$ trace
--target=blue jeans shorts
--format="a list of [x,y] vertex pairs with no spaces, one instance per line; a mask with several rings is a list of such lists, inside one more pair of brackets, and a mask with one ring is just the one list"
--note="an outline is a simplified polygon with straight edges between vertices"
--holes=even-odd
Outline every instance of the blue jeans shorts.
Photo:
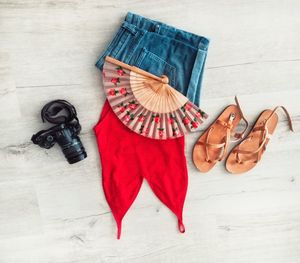
[[103,64],[106,56],[111,56],[123,62],[140,68],[158,76],[164,75],[168,76],[170,85],[189,98],[190,101],[199,106],[200,102],[200,95],[202,79],[209,41],[206,37],[196,35],[173,27],[166,24],[143,17],[129,12],[126,17],[117,33],[107,48],[102,54],[95,65],[101,70],[103,69]]

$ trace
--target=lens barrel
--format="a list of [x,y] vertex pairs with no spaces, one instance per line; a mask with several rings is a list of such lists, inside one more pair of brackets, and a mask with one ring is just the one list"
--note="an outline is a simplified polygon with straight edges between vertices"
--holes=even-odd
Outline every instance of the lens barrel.
[[76,130],[71,126],[66,125],[61,123],[60,128],[60,129],[56,131],[56,139],[62,150],[68,162],[71,164],[78,162],[86,158],[87,154],[84,147],[81,142],[79,136],[77,136]]
[[87,156],[85,149],[80,140],[79,137],[75,136],[77,137],[73,138],[72,143],[68,145],[61,146],[63,152],[68,162],[71,164],[78,162],[86,158]]

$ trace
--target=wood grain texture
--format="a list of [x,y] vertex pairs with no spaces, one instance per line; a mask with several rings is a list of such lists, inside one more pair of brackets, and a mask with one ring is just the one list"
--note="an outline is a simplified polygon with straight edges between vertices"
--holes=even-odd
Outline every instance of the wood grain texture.
[[[162,262],[245,263],[300,263],[300,105],[300,4],[299,0],[240,1],[236,0],[180,1],[86,0],[7,1],[0,0],[0,263],[72,263]],[[234,176],[227,174],[222,163],[218,165],[207,175],[199,174],[192,164],[191,155],[192,145],[201,133],[193,133],[187,137],[186,150],[189,173],[189,188],[184,212],[185,216],[186,233],[182,235],[177,232],[175,218],[153,195],[147,184],[143,184],[140,194],[124,219],[122,240],[116,240],[116,226],[105,200],[101,185],[101,171],[95,138],[91,129],[98,119],[104,99],[100,75],[94,64],[117,30],[127,11],[131,11],[211,38],[203,85],[201,107],[210,113],[211,121],[225,105],[233,102],[234,94],[238,95],[245,114],[252,124],[261,110],[283,104],[288,108],[292,116],[296,132],[290,133],[283,115],[261,163],[249,173],[239,176]],[[29,141],[33,133],[45,127],[39,119],[39,111],[45,102],[56,98],[64,98],[76,105],[83,128],[81,138],[89,155],[86,160],[70,166],[64,159],[58,147],[48,150],[39,149]]]

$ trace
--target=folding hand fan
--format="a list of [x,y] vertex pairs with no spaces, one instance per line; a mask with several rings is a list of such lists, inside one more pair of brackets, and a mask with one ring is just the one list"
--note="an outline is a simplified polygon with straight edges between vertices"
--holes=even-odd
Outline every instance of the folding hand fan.
[[208,115],[191,102],[182,94],[168,84],[168,77],[164,75],[159,77],[136,67],[126,64],[111,57],[106,56],[103,70],[103,80],[105,92],[111,107],[120,120],[124,124],[133,131],[144,136],[155,139],[168,139],[182,136],[186,133],[196,130],[203,121]]

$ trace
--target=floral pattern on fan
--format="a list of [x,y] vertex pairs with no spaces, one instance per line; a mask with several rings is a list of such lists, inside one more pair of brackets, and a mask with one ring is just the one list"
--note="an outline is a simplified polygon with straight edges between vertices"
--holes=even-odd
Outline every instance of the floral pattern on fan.
[[103,83],[107,98],[114,112],[123,124],[133,131],[141,135],[154,139],[168,139],[180,137],[187,133],[198,129],[200,125],[207,118],[207,114],[191,102],[183,95],[168,85],[167,76],[158,77],[140,69],[126,64],[107,56],[105,62],[103,69]]

